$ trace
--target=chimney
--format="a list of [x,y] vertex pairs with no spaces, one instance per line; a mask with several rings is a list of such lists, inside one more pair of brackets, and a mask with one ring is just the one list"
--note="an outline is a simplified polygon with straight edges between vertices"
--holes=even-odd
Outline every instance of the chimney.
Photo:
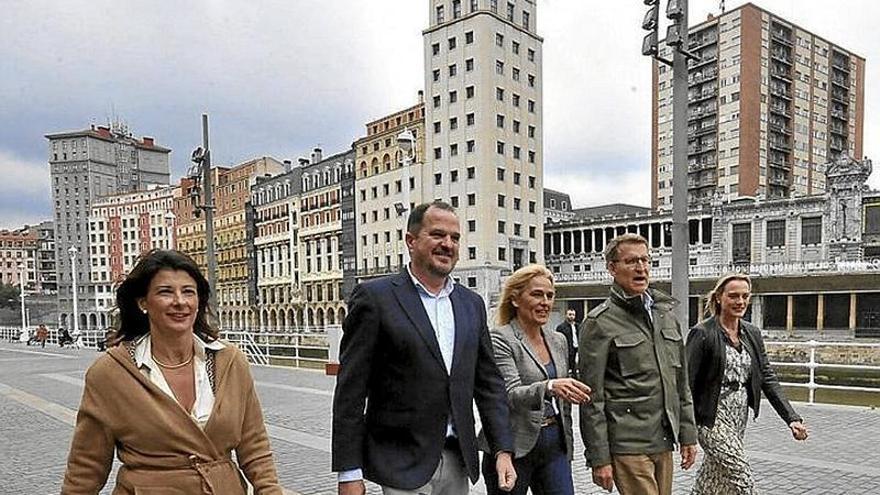
[[103,137],[107,137],[107,138],[111,137],[110,128],[107,126],[100,126],[100,124],[97,128],[98,134]]
[[302,157],[298,158],[299,167],[305,167],[309,165],[310,161],[309,159],[304,157]]
[[284,170],[285,174],[290,172],[292,168],[292,164],[291,160],[288,159],[284,159],[286,160],[283,160]]
[[424,92],[423,90],[419,90],[418,93],[418,104],[423,104],[424,102]]
[[320,162],[322,159],[322,149],[319,147],[315,147],[317,148],[314,148],[311,154],[311,163],[314,164]]
[[145,136],[142,138],[143,144],[143,145],[149,147],[153,147],[155,143],[154,142],[154,138],[152,137]]

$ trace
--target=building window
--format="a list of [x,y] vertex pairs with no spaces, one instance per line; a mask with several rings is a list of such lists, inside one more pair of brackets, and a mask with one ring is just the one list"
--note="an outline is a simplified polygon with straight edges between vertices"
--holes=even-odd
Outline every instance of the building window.
[[440,69],[434,69],[432,72],[433,83],[434,82],[438,82],[440,79]]
[[449,77],[455,77],[457,74],[457,66],[456,64],[452,64],[448,66],[448,71]]
[[536,178],[533,176],[529,176],[528,180],[529,186],[530,189],[534,189],[536,184]]
[[511,22],[514,22],[515,14],[515,6],[513,3],[509,2],[507,4],[507,20]]
[[475,260],[477,256],[476,251],[476,247],[468,247],[468,259],[471,260]]
[[514,93],[512,96],[512,102],[513,106],[517,108],[520,107],[520,97],[519,95]]
[[[434,108],[439,108],[441,103],[441,98],[439,95],[435,95],[434,97],[433,95],[433,104]],[[378,147],[378,142],[377,145]]]
[[527,57],[530,62],[534,62],[535,60],[535,50],[531,48],[529,48],[527,52]]
[[506,261],[506,248],[502,247],[498,247],[498,260],[501,261]]
[[475,177],[475,167],[469,167],[465,170],[467,171],[467,179],[474,179]]
[[465,64],[466,62],[466,71],[468,72],[473,71],[474,67],[474,59],[470,58],[471,59],[466,59]]
[[496,33],[495,36],[495,40],[496,46],[501,47],[503,47],[504,43],[504,37],[501,33]]
[[473,140],[468,140],[466,143],[467,152],[472,154],[475,150],[475,141]]
[[524,29],[528,30],[530,27],[530,16],[529,12],[523,10],[522,15],[522,25]]
[[536,238],[536,227],[534,226],[529,226],[529,237],[533,239]]
[[513,123],[513,131],[515,134],[519,134],[520,132],[520,128],[521,124],[518,120],[514,120]]
[[453,15],[453,19],[457,19],[462,16],[461,15],[461,4],[460,0],[453,0],[452,5]]
[[476,202],[475,195],[475,193],[469,193],[467,196],[467,200],[468,206],[475,206]]
[[515,185],[519,185],[521,181],[521,173],[519,172],[514,172],[514,183]]
[[534,88],[536,83],[536,78],[534,75],[530,74],[528,76],[528,86]]
[[490,11],[497,14],[498,8],[498,0],[490,0]]
[[454,143],[450,145],[450,156],[457,156],[458,154],[458,144],[456,143]]
[[531,125],[529,126],[528,127],[528,137],[531,138],[535,138],[536,127]]
[[441,122],[438,121],[433,123],[434,131],[434,133],[440,133],[441,131]]
[[505,74],[504,73],[504,62],[500,60],[496,60],[496,74],[501,75]]
[[475,87],[473,86],[469,86],[467,87],[466,88],[466,97],[467,99],[471,99],[474,97],[475,93]]
[[496,150],[497,154],[503,155],[505,151],[505,143],[497,140],[496,145]]
[[530,100],[528,102],[528,112],[531,113],[535,113],[535,102],[536,101]]
[[466,122],[467,126],[473,126],[475,122],[475,114],[473,113],[470,113],[466,114]]
[[502,194],[498,194],[497,197],[497,206],[500,207],[505,207],[506,201],[506,196]]
[[432,44],[432,54],[435,56],[439,55],[440,51],[440,45],[439,43],[436,43]]
[[521,157],[521,148],[517,146],[513,146],[513,158],[519,160]]
[[533,165],[536,161],[536,155],[535,151],[531,151],[531,149],[528,153],[528,159],[529,163],[533,163]]
[[514,226],[513,235],[516,236],[521,236],[521,224],[517,223],[515,223]]
[[534,201],[529,201],[529,213],[536,213],[536,202]]
[[502,88],[496,88],[496,99],[499,101],[503,101],[504,99],[504,89]]
[[517,68],[515,66],[512,70],[512,77],[514,81],[519,81],[520,77],[520,70]]
[[513,207],[515,211],[519,211],[521,208],[521,199],[519,198],[514,198],[513,201]]
[[434,184],[437,185],[441,185],[442,183],[442,174],[440,173],[435,173],[434,176]]
[[438,147],[434,148],[434,158],[437,159],[441,159],[442,157],[442,148]]
[[805,217],[801,219],[802,240],[801,245],[813,245],[820,244],[822,239],[822,217]]
[[503,129],[504,127],[504,123],[505,119],[504,115],[496,115],[496,126],[499,128]]
[[457,101],[457,91],[454,90],[449,92],[449,102],[452,103],[456,103]]
[[468,220],[468,231],[471,232],[475,232],[476,230],[476,220],[472,219]]
[[444,7],[445,6],[441,5],[436,7],[435,18],[437,24],[443,23],[444,21]]
[[452,207],[457,208],[459,207],[459,200],[458,196],[452,196],[450,199],[450,203]]
[[767,222],[766,231],[766,243],[767,247],[781,247],[785,246],[785,240],[786,220],[782,219],[783,220],[771,220]]
[[450,182],[454,182],[453,183],[458,181],[458,174],[459,176],[458,170],[451,170],[450,173]]
[[449,120],[449,129],[452,130],[456,130],[457,128],[457,117],[451,117]]
[[497,233],[501,234],[505,234],[506,232],[506,222],[500,219],[497,223]]
[[498,181],[504,181],[505,177],[505,169],[500,167],[496,169],[496,176]]
[[747,264],[751,262],[751,223],[741,223],[732,225],[732,259],[734,263]]
[[466,44],[472,44],[474,41],[474,35],[473,31],[469,31],[465,33],[465,36]]
[[520,43],[516,41],[512,41],[512,52],[515,54],[519,54],[520,50]]
[[453,37],[448,39],[448,46],[449,50],[454,50],[457,46],[457,37]]

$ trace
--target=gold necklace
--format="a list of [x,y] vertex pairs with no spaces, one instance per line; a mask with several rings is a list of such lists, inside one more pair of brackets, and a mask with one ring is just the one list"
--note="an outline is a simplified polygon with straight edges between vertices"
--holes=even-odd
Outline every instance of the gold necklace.
[[154,354],[150,354],[154,362],[161,367],[167,369],[178,369],[183,367],[191,363],[194,357],[194,351],[189,358],[183,362],[173,365],[169,365],[162,362],[156,358]]

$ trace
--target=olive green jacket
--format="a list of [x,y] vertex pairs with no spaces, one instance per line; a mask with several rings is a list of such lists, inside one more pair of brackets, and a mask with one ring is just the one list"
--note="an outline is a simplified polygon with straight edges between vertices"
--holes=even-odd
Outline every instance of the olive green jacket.
[[594,467],[610,464],[615,454],[650,454],[673,450],[674,444],[689,445],[697,443],[692,399],[687,375],[686,354],[681,329],[673,311],[678,302],[664,293],[651,289],[647,290],[654,301],[650,318],[641,297],[626,297],[622,289],[615,284],[608,299],[588,314],[580,335],[579,356],[579,376],[592,390],[592,402],[580,408],[581,432],[586,449],[587,463]]

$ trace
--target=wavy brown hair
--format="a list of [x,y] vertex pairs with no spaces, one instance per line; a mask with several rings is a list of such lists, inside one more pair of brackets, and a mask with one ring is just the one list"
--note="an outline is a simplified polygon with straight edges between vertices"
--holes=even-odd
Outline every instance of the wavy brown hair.
[[116,287],[116,326],[117,334],[112,344],[134,340],[148,333],[150,329],[148,317],[139,307],[138,300],[146,297],[150,283],[157,273],[163,270],[180,270],[190,275],[196,283],[198,298],[198,312],[193,327],[194,333],[208,343],[219,339],[219,332],[211,323],[212,315],[209,303],[211,290],[209,282],[201,272],[197,264],[187,255],[178,251],[154,249],[141,255],[135,266],[124,280]]

